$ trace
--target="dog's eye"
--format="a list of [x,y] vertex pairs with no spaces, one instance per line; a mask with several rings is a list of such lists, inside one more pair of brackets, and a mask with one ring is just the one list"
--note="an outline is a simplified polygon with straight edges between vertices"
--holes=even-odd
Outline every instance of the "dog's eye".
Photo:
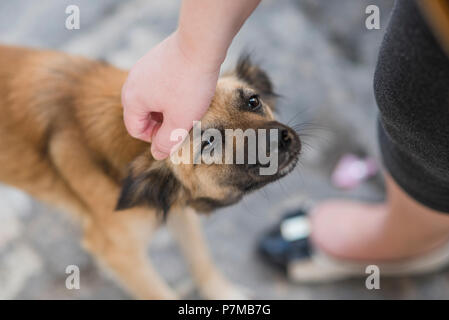
[[202,142],[201,149],[203,150],[204,148],[212,146],[213,143],[215,138],[213,137],[215,136],[210,136],[207,140]]
[[254,95],[250,97],[248,101],[248,105],[251,109],[255,109],[259,107],[260,105],[260,100],[258,96],[256,95]]

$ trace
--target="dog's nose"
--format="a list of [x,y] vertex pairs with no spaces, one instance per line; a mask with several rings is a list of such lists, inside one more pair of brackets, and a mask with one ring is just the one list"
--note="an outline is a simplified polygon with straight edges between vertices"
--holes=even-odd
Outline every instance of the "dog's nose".
[[279,131],[279,136],[278,141],[279,139],[279,144],[280,150],[287,150],[291,144],[293,138],[289,130],[285,128],[281,128]]
[[[268,128],[277,130],[277,140],[278,146],[277,144],[278,151],[282,153],[298,149],[298,152],[301,146],[299,139],[294,130],[278,122],[272,122],[268,124]],[[269,143],[268,136],[267,138],[267,144]]]

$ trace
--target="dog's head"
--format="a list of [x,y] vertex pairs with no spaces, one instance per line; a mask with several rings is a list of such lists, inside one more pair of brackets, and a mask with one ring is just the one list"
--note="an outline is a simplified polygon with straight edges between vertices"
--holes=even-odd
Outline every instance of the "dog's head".
[[129,175],[124,182],[117,208],[124,209],[140,205],[146,205],[166,213],[174,205],[188,205],[203,213],[217,208],[233,204],[240,200],[244,195],[286,175],[295,167],[301,147],[299,138],[295,131],[274,119],[273,112],[276,96],[273,91],[272,83],[266,73],[251,62],[248,56],[243,56],[239,61],[235,70],[222,76],[218,82],[215,95],[208,111],[202,119],[194,128],[179,150],[171,157],[163,161],[154,161],[149,150],[135,160],[131,165]]

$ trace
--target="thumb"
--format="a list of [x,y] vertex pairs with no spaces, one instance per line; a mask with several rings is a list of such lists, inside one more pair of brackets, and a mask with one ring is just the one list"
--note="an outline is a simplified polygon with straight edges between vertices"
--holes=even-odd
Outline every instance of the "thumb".
[[190,118],[176,121],[172,121],[169,117],[163,119],[163,121],[161,125],[154,128],[153,132],[151,150],[153,157],[157,160],[161,160],[166,158],[172,153],[176,151],[175,147],[180,146],[181,142],[185,139],[193,125],[193,122]]

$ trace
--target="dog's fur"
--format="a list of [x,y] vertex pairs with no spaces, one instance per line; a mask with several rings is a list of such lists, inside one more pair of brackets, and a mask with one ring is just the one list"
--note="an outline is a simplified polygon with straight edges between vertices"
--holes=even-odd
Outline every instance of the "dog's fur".
[[[247,167],[235,165],[175,165],[168,160],[156,161],[151,157],[149,145],[129,136],[123,123],[123,112],[121,102],[121,89],[128,73],[105,63],[72,56],[63,53],[4,46],[0,46],[0,181],[22,189],[40,200],[75,214],[80,218],[84,232],[83,244],[100,262],[111,270],[121,284],[136,297],[150,299],[177,298],[175,294],[158,275],[149,262],[146,251],[151,234],[159,226],[164,215],[188,260],[200,292],[205,298],[240,298],[240,293],[222,277],[209,258],[201,233],[197,215],[194,210],[207,211],[236,202],[246,193],[280,177],[281,173],[269,179],[249,175]],[[263,71],[244,57],[234,71],[220,78],[212,104],[202,121],[207,127],[256,128],[286,127],[274,121],[272,111],[275,97],[270,80]],[[247,96],[254,94],[261,95],[262,106],[256,113],[246,109]],[[290,162],[295,161],[299,150],[299,138],[288,128],[294,147],[290,148]]]

